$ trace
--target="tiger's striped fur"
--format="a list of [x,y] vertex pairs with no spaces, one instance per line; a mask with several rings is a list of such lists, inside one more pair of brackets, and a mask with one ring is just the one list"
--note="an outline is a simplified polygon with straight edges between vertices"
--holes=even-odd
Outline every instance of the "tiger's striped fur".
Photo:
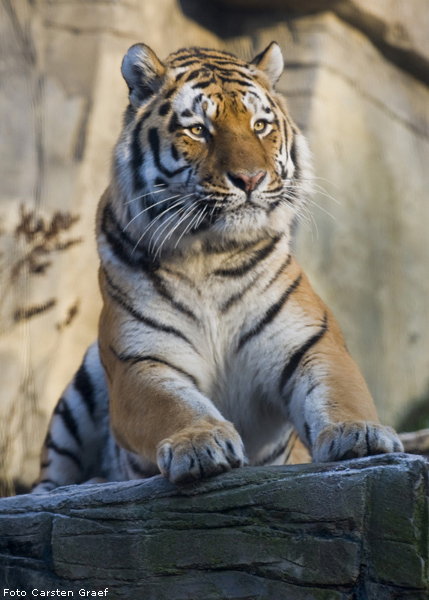
[[311,167],[306,143],[273,86],[284,68],[280,50],[274,42],[249,64],[225,52],[196,48],[179,50],[162,63],[146,45],[132,46],[123,60],[122,71],[130,92],[123,130],[114,152],[111,183],[100,201],[97,217],[97,238],[101,264],[98,276],[104,304],[100,320],[98,342],[89,349],[80,368],[55,409],[42,455],[42,468],[34,492],[98,477],[113,480],[146,477],[160,472],[175,483],[209,476],[244,464],[267,465],[294,462],[292,450],[306,460],[296,434],[317,462],[402,450],[394,430],[380,425],[369,390],[346,348],[334,316],[315,293],[291,253],[292,228],[311,189]]

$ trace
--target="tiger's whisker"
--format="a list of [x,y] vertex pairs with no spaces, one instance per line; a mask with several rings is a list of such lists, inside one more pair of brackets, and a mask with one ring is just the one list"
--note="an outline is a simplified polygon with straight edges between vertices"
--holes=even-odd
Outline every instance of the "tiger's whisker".
[[324,212],[329,216],[335,221],[336,221],[336,217],[333,215],[328,211],[324,208],[315,202],[313,201],[315,200],[310,200],[310,203],[317,207]]
[[126,205],[136,201],[137,200],[154,194],[158,194],[164,191],[164,189],[160,189],[160,190],[151,191],[141,195],[133,198],[123,203]]
[[[194,219],[191,219],[190,223],[188,225],[184,230],[176,242],[176,243],[174,247],[175,249],[180,242],[183,236],[188,232],[189,228],[193,223]],[[196,216],[198,217],[198,211]],[[194,207],[197,208],[199,207]]]
[[141,211],[131,219],[123,229],[122,231],[126,231],[124,230],[136,219],[144,213],[154,207],[160,204],[179,197],[180,195],[179,193],[178,195],[172,196],[166,199],[162,200],[150,205]]
[[[171,215],[157,227],[155,231],[153,232],[149,242],[149,250],[152,246],[152,251],[156,246],[159,239],[163,233],[169,226],[171,221],[175,218],[182,213],[183,210],[186,210],[186,205],[181,207],[178,211],[176,211]],[[154,240],[155,234],[160,230],[156,240]]]
[[132,252],[134,252],[138,245],[139,245],[143,238],[149,230],[156,222],[158,220],[165,214],[170,210],[174,208],[182,203],[182,198],[177,201],[171,206],[166,209],[161,213],[155,219],[150,222],[143,232],[141,236],[135,245]]
[[[152,244],[152,249],[155,247],[159,238],[168,226],[171,220],[177,216],[177,214],[181,214],[182,210],[181,208],[179,211],[174,213],[167,218],[164,222],[159,225],[153,233],[149,242],[149,249]],[[178,201],[170,208],[175,208],[179,205],[178,202],[182,204],[185,199],[194,195],[195,194],[189,194],[183,197]],[[156,240],[152,243],[153,240],[156,233],[165,223],[165,227],[162,228]],[[164,213],[168,211],[164,211],[163,215]]]
[[[151,221],[145,229],[142,236],[137,244],[137,246],[140,242],[142,238],[151,227],[167,212],[173,208],[177,207],[178,206],[187,198],[195,194],[192,193],[185,196],[183,196],[172,205],[168,207],[155,218]],[[178,196],[174,196],[169,198],[169,200],[176,198]]]
[[207,209],[207,206],[205,206],[204,208],[203,206],[202,212],[199,218],[193,227],[193,229],[194,229],[198,228],[204,217],[204,215]]
[[[162,248],[166,241],[170,238],[172,234],[183,221],[192,213],[195,206],[191,204],[182,208],[176,215],[179,214],[180,216],[178,223],[174,224],[171,231],[167,234],[166,234],[155,255],[156,256],[161,254]],[[168,225],[170,226],[170,222]]]
[[[181,198],[175,202],[170,206],[168,207],[154,219],[151,222],[145,230],[144,234],[160,219],[168,212],[171,210],[183,205],[183,198]],[[162,220],[161,222],[153,233],[154,234],[162,226],[164,222]],[[152,234],[151,240],[153,239],[153,235]]]
[[194,205],[191,204],[184,208],[185,212],[183,215],[183,210],[180,218],[178,221],[167,235],[165,241],[171,238],[174,233],[177,229],[184,221],[193,211]]
[[316,184],[315,183],[315,187],[319,188],[314,190],[314,191],[316,194],[320,194],[329,198],[335,202],[339,205],[341,205],[341,201],[335,198],[331,195],[323,188],[320,186]]

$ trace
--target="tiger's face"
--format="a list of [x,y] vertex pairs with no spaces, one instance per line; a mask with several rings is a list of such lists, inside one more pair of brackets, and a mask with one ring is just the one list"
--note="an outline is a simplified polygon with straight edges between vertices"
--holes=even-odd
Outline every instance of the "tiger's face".
[[309,179],[306,145],[300,133],[289,117],[282,99],[275,93],[273,86],[283,70],[283,61],[278,45],[273,43],[250,63],[246,63],[227,53],[197,48],[182,50],[169,56],[162,64],[149,48],[141,44],[132,47],[124,58],[122,71],[130,90],[130,104],[125,115],[125,127],[115,151],[115,174],[126,208],[127,227],[152,249],[166,248],[206,237],[213,239],[254,239],[259,236],[287,231],[294,216],[301,209]]

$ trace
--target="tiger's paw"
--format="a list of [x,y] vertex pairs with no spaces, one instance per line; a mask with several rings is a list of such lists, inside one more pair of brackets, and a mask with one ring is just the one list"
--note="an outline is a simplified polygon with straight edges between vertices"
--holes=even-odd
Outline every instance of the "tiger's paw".
[[206,422],[202,424],[187,428],[164,440],[157,447],[157,461],[161,473],[173,483],[185,483],[211,476],[242,466],[247,462],[244,453],[243,441],[231,423],[224,421],[219,421],[214,424]]
[[327,462],[344,460],[372,455],[395,452],[403,452],[403,446],[396,433],[391,427],[385,426],[375,423],[360,421],[349,421],[330,425],[324,429],[322,431],[317,438],[313,450],[313,458],[314,462]]

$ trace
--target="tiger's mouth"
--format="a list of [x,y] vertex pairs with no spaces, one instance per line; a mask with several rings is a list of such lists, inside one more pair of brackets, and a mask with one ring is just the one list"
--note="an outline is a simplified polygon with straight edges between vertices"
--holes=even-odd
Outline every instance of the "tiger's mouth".
[[281,205],[286,205],[288,201],[284,198],[285,188],[281,185],[265,191],[255,190],[250,195],[242,191],[230,191],[221,194],[219,189],[198,184],[193,186],[188,184],[173,185],[155,188],[143,195],[139,209],[132,204],[128,206],[133,207],[124,230],[130,233],[135,241],[135,247],[145,248],[150,254],[158,256],[188,246],[198,239],[202,239],[208,236],[213,243],[236,239],[276,234],[286,228],[293,215],[286,210],[274,211]]

